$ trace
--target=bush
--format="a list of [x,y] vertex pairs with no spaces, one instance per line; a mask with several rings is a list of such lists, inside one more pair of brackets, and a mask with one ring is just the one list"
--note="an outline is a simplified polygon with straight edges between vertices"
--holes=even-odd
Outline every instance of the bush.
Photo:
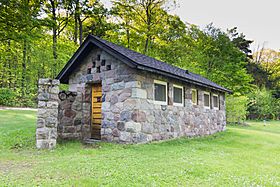
[[26,93],[23,97],[19,91],[14,90],[6,88],[0,88],[0,106],[4,106],[23,107],[36,107],[36,102],[37,104],[36,97],[36,92],[34,93]]
[[226,108],[227,122],[230,123],[237,123],[239,124],[246,119],[247,111],[248,97],[244,96],[240,96],[228,95],[226,99]]
[[272,91],[267,90],[264,88],[260,89],[257,89],[249,95],[250,100],[248,108],[249,112],[249,116],[247,116],[251,119],[275,119],[279,118],[279,113],[280,105],[279,107],[280,101],[280,99],[278,99],[274,98],[271,92]]
[[0,88],[0,105],[5,106],[13,106],[15,105],[16,95],[15,91],[14,91],[10,89],[4,88]]

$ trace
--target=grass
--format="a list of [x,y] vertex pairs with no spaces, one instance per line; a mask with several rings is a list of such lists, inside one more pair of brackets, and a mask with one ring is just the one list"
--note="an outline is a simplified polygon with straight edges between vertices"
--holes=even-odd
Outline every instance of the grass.
[[116,186],[280,186],[280,122],[267,122],[268,126],[264,126],[262,122],[250,122],[248,126],[243,127],[235,126],[229,126],[227,131],[207,137],[190,139],[185,138],[142,145],[120,145],[108,143],[101,143],[92,147],[86,147],[78,142],[59,143],[57,149],[50,151],[39,151],[34,148],[35,142],[35,112],[29,111],[12,111],[0,111],[0,186]]

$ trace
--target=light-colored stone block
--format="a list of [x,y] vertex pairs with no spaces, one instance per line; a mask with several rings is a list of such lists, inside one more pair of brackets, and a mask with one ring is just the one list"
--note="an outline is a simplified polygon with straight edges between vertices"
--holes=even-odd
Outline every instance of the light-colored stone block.
[[132,88],[132,93],[131,97],[136,98],[140,98],[147,99],[147,91],[143,89],[137,88]]

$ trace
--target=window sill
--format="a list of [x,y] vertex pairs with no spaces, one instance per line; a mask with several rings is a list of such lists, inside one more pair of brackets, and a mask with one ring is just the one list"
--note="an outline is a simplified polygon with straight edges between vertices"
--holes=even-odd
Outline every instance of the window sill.
[[161,105],[167,105],[167,102],[161,101],[154,101],[154,104]]
[[183,103],[173,103],[173,107],[174,106],[184,107]]

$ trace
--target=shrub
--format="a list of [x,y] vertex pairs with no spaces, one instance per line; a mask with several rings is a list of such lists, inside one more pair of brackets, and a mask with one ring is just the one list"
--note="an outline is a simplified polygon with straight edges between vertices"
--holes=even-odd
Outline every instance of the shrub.
[[4,88],[0,88],[0,105],[5,106],[11,106],[15,105],[16,94],[15,91],[14,91],[10,89]]
[[246,119],[247,111],[248,97],[244,96],[240,96],[228,95],[226,99],[226,108],[227,122],[230,123],[237,123],[239,124]]
[[249,114],[249,118],[252,119],[275,119],[279,118],[279,111],[280,105],[279,107],[280,102],[279,99],[274,98],[271,92],[272,91],[267,90],[264,88],[260,89],[257,89],[249,95],[250,101],[248,106]]

